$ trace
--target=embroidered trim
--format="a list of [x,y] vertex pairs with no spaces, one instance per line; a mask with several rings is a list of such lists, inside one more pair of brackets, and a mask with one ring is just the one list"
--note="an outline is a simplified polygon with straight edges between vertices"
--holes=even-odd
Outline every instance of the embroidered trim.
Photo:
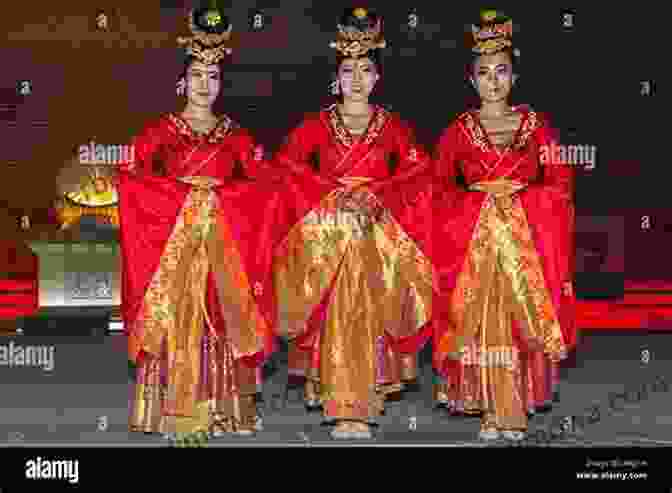
[[[343,120],[337,109],[337,105],[333,104],[328,109],[324,110],[327,114],[330,128],[333,133],[335,138],[343,145],[349,149],[356,141],[345,125]],[[386,124],[390,119],[390,114],[385,108],[375,105],[374,112],[363,142],[369,145],[381,135]]]
[[221,115],[216,125],[211,131],[204,135],[200,135],[196,134],[188,123],[180,116],[174,113],[169,113],[167,116],[168,120],[173,124],[179,135],[193,141],[201,141],[205,140],[207,143],[214,144],[221,142],[235,129],[239,126],[230,118],[226,115]]
[[[489,138],[482,126],[476,119],[476,115],[469,111],[462,114],[458,117],[458,122],[461,124],[472,144],[483,152],[488,152],[492,150]],[[540,126],[540,120],[537,113],[529,108],[527,113],[522,116],[523,120],[522,125],[516,133],[514,141],[508,148],[518,151],[523,150],[526,146],[530,137]],[[514,108],[514,111],[520,111],[519,108]]]
[[471,141],[472,145],[484,152],[489,152],[489,141],[487,136],[480,125],[476,121],[474,115],[470,112],[465,112],[458,118],[466,132],[467,135]]
[[515,150],[519,151],[525,148],[531,135],[540,127],[540,118],[539,120],[538,115],[534,110],[530,110],[517,138],[512,147]]

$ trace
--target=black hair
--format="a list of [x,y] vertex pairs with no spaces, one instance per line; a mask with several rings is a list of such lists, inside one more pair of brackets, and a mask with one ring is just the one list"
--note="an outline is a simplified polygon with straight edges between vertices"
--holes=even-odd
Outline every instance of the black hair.
[[[367,58],[375,65],[377,73],[382,74],[382,55],[381,50],[377,49],[371,49],[365,54],[358,58]],[[339,53],[336,58],[336,70],[338,70],[343,62],[344,61],[353,58]]]
[[230,19],[222,14],[220,10],[216,8],[204,7],[193,9],[191,20],[198,29],[209,34],[222,34],[228,30],[231,25]]
[[358,8],[350,8],[346,9],[339,20],[339,25],[340,25],[346,28],[351,28],[363,31],[373,29],[380,18],[375,12],[366,9],[366,14],[362,17],[355,15],[357,10],[363,10]]
[[[198,58],[193,55],[182,55],[183,63],[182,71],[181,71],[179,79],[183,78],[186,80],[188,70],[194,62],[201,62]],[[224,60],[215,64],[220,68],[220,74],[223,70]]]

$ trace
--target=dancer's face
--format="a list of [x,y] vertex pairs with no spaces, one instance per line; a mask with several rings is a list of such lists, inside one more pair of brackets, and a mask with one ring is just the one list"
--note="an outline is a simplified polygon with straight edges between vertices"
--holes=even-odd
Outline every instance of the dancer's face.
[[361,102],[362,101],[367,101],[377,82],[379,77],[375,64],[369,58],[361,58],[359,59],[347,59],[343,60],[339,68],[338,77],[344,100]]
[[474,62],[472,80],[477,91],[483,103],[495,103],[507,100],[511,92],[515,77],[513,73],[513,67],[510,55],[506,52],[499,52],[494,54],[482,55]]
[[189,101],[192,105],[203,107],[212,107],[219,94],[221,86],[221,73],[220,68],[217,64],[209,65],[204,64],[195,60],[190,66],[186,75],[187,93]]

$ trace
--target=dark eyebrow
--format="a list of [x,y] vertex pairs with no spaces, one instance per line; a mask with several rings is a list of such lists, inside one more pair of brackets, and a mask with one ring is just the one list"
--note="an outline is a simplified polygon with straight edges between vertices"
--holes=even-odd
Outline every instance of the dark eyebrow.
[[[495,66],[494,68],[507,67],[509,66],[509,64],[503,63]],[[479,70],[484,70],[490,67],[486,66],[479,66]]]

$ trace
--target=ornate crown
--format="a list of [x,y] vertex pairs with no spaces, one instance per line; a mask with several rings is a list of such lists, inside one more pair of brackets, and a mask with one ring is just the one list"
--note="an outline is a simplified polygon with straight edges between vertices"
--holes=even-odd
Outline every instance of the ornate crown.
[[505,17],[496,11],[491,10],[482,12],[481,17],[481,22],[479,26],[472,25],[473,46],[472,51],[479,54],[490,54],[512,46],[512,39],[513,27],[512,20]]
[[186,47],[187,54],[195,57],[200,61],[207,65],[216,64],[226,56],[232,53],[232,49],[227,45],[231,37],[232,25],[227,23],[224,17],[217,8],[211,8],[207,9],[192,9],[189,14],[189,27],[193,36],[189,37],[178,37],[177,41],[179,45]]
[[[361,31],[355,28],[345,27],[339,24],[338,27],[338,33],[336,41],[330,43],[330,47],[335,49],[344,55],[350,57],[361,57],[371,50],[385,48],[386,44],[382,34],[382,24],[379,18],[373,27],[365,31]],[[367,17],[368,13],[364,8],[359,8],[354,10],[353,15],[359,19],[363,19]]]

